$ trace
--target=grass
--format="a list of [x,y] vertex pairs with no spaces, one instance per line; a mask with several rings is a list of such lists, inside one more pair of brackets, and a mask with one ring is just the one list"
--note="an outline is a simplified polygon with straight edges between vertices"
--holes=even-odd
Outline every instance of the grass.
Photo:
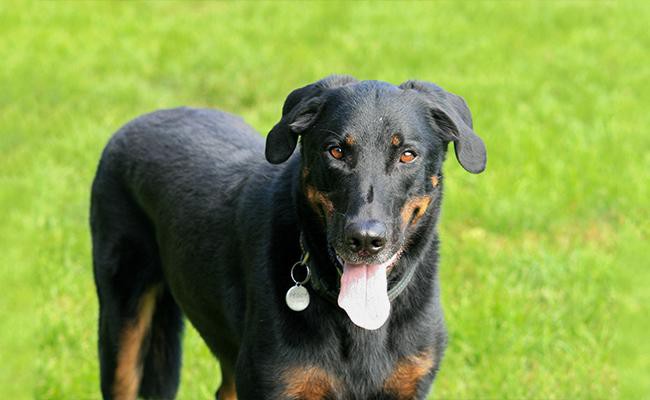
[[[650,142],[650,115],[649,4],[626,2],[253,3],[9,2],[0,3],[0,308],[0,398],[89,399],[99,398],[96,347],[96,301],[92,277],[87,223],[89,188],[101,149],[112,132],[137,114],[181,104],[218,107],[241,115],[264,134],[277,121],[285,97],[292,89],[335,72],[398,83],[412,77],[433,81],[465,97],[473,111],[476,129],[488,143],[488,172],[479,176],[466,175],[450,156],[441,233],[443,238],[441,279],[450,343],[435,388],[436,399],[571,399],[650,398],[650,348],[646,337],[649,328]],[[219,380],[218,367],[193,329],[187,328],[180,399],[211,398]]]

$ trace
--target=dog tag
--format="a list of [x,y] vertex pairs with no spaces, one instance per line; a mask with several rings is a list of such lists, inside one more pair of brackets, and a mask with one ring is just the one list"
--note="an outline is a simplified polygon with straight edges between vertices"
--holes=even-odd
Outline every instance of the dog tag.
[[305,310],[308,306],[310,302],[310,297],[307,289],[299,284],[290,288],[287,292],[285,298],[286,303],[289,308],[294,311],[301,311]]
[[[302,285],[308,282],[310,278],[310,270],[307,264],[309,257],[309,253],[303,253],[302,259],[294,264],[291,269],[290,275],[295,285],[288,290],[285,296],[286,305],[293,311],[302,311],[306,309],[310,302],[310,297],[307,289]],[[297,279],[294,274],[295,270],[299,266],[305,268],[306,273],[304,279],[300,280]]]

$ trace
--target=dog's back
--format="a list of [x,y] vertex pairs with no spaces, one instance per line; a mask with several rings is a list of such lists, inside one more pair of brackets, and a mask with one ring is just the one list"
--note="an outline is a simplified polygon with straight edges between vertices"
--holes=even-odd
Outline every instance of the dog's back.
[[[243,169],[251,172],[251,165],[264,164],[260,156],[263,152],[263,141],[259,134],[237,117],[227,113],[209,109],[177,108],[150,113],[133,120],[118,131],[111,139],[103,153],[94,190],[98,188],[106,174],[120,180],[126,189],[141,196],[136,200],[144,207],[152,207],[148,212],[158,212],[156,203],[164,203],[164,197],[170,194],[174,196],[185,191],[194,191],[193,195],[200,194],[202,187],[197,187],[196,182],[206,183],[215,182],[221,186],[215,189],[229,189],[221,192],[224,202],[237,195],[231,189],[241,187],[248,174],[242,173]],[[214,200],[214,193],[210,193],[210,198]]]

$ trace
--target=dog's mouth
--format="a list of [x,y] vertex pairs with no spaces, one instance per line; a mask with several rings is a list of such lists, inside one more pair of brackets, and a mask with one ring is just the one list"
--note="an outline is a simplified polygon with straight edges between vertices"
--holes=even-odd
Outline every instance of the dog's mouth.
[[[328,254],[330,261],[336,268],[339,276],[343,273],[345,263],[357,265],[368,264],[378,264],[375,260],[371,260],[353,259],[347,260],[336,251],[334,247],[331,244],[328,249]],[[402,254],[403,250],[401,247],[399,250],[394,253],[387,261],[393,261],[387,268],[387,273],[390,274],[393,268],[397,263]]]
[[340,282],[340,290],[338,298],[338,304],[347,314],[354,324],[364,329],[373,330],[380,328],[387,320],[390,314],[390,301],[388,295],[388,275],[399,259],[401,252],[397,252],[384,262],[378,263],[355,263],[349,262],[335,252],[330,250],[330,255],[341,273]]

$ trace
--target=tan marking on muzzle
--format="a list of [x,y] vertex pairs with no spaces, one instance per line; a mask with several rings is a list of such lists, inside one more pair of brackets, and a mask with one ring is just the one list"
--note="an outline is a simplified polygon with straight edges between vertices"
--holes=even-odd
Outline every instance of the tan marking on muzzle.
[[431,175],[431,181],[432,185],[434,188],[438,186],[439,182],[439,179],[437,175],[433,175],[432,177]]
[[142,367],[141,350],[144,340],[150,329],[152,319],[155,309],[156,300],[160,289],[158,285],[146,291],[140,299],[137,314],[133,319],[125,325],[121,333],[117,357],[117,366],[115,372],[115,380],[113,386],[113,394],[115,399],[122,400],[135,400],[137,396],[142,375]]
[[331,201],[327,197],[324,193],[318,191],[312,186],[307,186],[305,192],[308,201],[312,207],[318,214],[322,214],[324,218],[330,215],[334,212],[334,207]]
[[326,371],[321,368],[313,366],[300,366],[298,367],[293,367],[284,371],[282,375],[282,380],[285,386],[282,398],[301,400],[321,400],[326,398],[326,396],[335,394],[340,385],[339,381]]
[[402,209],[401,214],[402,221],[403,227],[406,227],[409,223],[416,224],[420,218],[424,215],[431,201],[431,197],[427,195],[420,196],[414,197],[408,200]]
[[427,350],[420,353],[403,358],[399,360],[394,368],[392,374],[384,381],[384,390],[392,393],[400,400],[407,400],[415,398],[417,394],[418,385],[422,379],[430,372],[434,364],[434,358],[431,350]]

